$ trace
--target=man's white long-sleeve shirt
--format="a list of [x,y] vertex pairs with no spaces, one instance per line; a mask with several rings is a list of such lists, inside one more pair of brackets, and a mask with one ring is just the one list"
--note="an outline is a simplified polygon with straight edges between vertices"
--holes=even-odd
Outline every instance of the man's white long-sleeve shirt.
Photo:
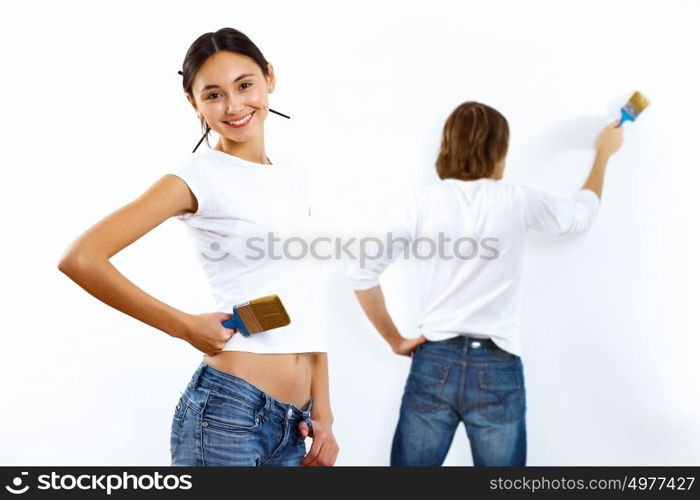
[[460,335],[490,338],[501,348],[519,356],[521,352],[519,325],[519,287],[526,232],[532,230],[553,234],[580,233],[590,227],[598,213],[600,200],[592,190],[582,189],[572,198],[557,196],[539,188],[486,178],[473,181],[445,179],[420,187],[394,207],[386,218],[380,232],[391,244],[384,245],[381,252],[351,266],[346,273],[354,290],[368,289],[378,285],[380,273],[399,256],[409,256],[417,265],[421,310],[419,330],[429,341],[443,340]]

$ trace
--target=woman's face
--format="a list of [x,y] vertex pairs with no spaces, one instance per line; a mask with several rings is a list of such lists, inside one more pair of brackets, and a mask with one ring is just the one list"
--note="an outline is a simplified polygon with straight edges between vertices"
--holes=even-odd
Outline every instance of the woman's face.
[[195,76],[192,87],[194,99],[187,95],[188,99],[195,109],[201,112],[208,125],[221,136],[236,142],[244,142],[263,133],[263,123],[269,112],[268,96],[274,89],[275,81],[272,65],[268,63],[269,76],[265,78],[259,66],[249,57],[228,51],[221,51],[210,56],[200,68]]

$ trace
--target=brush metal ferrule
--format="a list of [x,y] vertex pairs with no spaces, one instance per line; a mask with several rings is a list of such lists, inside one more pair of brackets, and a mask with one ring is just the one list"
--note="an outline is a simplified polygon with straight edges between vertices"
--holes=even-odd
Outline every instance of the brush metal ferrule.
[[635,107],[631,102],[627,102],[623,108],[632,118],[633,120],[637,118],[637,117],[640,113],[640,110]]

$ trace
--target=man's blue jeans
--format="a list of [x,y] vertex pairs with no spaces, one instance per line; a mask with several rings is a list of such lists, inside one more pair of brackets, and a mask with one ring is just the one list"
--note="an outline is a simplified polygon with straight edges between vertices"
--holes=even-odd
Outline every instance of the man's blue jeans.
[[465,425],[475,466],[524,466],[526,461],[526,404],[523,368],[521,358],[499,348],[492,340],[460,336],[442,341],[429,341],[419,346],[412,356],[412,363],[402,399],[399,421],[394,436],[391,454],[391,466],[438,466],[442,464],[451,444],[457,426],[461,421]]

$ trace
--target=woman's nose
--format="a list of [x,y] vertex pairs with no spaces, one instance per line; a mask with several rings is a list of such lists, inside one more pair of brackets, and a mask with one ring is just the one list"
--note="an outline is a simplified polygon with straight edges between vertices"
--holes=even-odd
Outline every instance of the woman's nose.
[[230,116],[238,116],[244,112],[245,106],[242,98],[232,97],[234,98],[229,99],[227,109],[227,114]]

